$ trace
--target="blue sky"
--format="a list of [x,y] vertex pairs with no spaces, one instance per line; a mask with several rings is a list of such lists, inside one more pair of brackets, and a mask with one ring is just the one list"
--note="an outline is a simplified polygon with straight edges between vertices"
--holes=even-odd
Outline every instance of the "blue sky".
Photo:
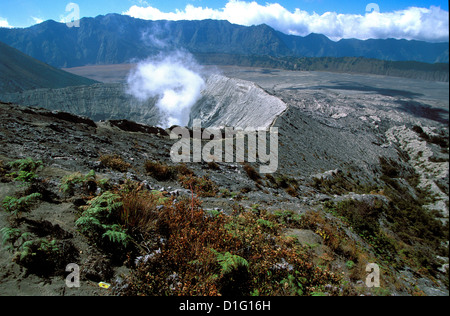
[[[351,37],[364,39],[389,37],[435,41],[448,41],[448,1],[434,0],[369,0],[365,1],[357,0],[344,1],[328,0],[178,0],[171,1],[163,0],[5,0],[0,0],[0,27],[27,27],[49,19],[62,22],[69,14],[65,9],[68,3],[73,2],[79,6],[81,17],[93,17],[110,13],[124,13],[137,18],[178,20],[179,19],[202,19],[206,18],[225,19],[237,24],[248,25],[265,23],[283,32],[298,35],[306,35],[311,32],[322,33],[333,39]],[[377,4],[382,15],[367,17],[366,6],[372,2]],[[416,9],[423,8],[428,10]]]
[[[77,3],[80,8],[80,13],[82,17],[94,17],[101,14],[126,12],[132,5],[145,6],[149,5],[165,12],[171,12],[177,9],[182,10],[189,4],[196,6],[207,7],[214,9],[220,9],[224,7],[228,1],[220,0],[150,0],[146,1],[132,0],[74,0],[70,1],[52,0],[0,0],[0,18],[6,19],[11,26],[24,27],[32,25],[37,21],[51,19],[59,21],[61,17],[66,15],[65,9],[67,4],[71,2]],[[448,11],[448,1],[410,0],[403,0],[399,1],[385,0],[362,1],[358,0],[347,1],[325,0],[272,0],[263,1],[257,0],[256,2],[262,5],[269,3],[278,3],[288,10],[293,11],[297,8],[311,13],[315,12],[321,14],[328,12],[355,14],[364,14],[367,4],[373,2],[378,4],[381,12],[387,12],[404,9],[412,6],[429,8],[431,6],[439,6],[444,10]]]

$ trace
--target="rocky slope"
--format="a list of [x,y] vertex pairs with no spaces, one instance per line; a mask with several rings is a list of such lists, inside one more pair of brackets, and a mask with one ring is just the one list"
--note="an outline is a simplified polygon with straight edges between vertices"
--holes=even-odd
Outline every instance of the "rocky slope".
[[[200,99],[191,109],[190,127],[195,119],[200,119],[203,127],[267,128],[271,126],[278,127],[285,140],[281,141],[280,168],[284,173],[300,176],[308,176],[319,171],[340,169],[353,172],[365,183],[370,183],[377,179],[379,157],[387,157],[403,164],[402,154],[405,150],[405,144],[392,141],[392,129],[399,126],[405,128],[419,124],[442,130],[442,123],[448,122],[448,112],[444,107],[449,105],[440,96],[436,97],[399,90],[370,87],[362,80],[359,85],[321,85],[313,78],[303,72],[282,72],[290,74],[285,78],[276,71],[254,76],[251,70],[236,73],[228,69],[230,77],[214,74],[209,76]],[[159,125],[161,114],[155,106],[156,98],[141,102],[126,93],[126,87],[121,84],[97,84],[90,86],[72,87],[61,89],[43,89],[0,95],[0,100],[24,105],[64,111],[88,117],[94,121],[126,119],[148,125]],[[244,74],[248,80],[231,78]],[[335,82],[339,75],[335,75],[329,82]],[[441,90],[440,84],[436,84],[436,92]],[[352,79],[342,75],[343,81]],[[409,84],[421,84],[413,81]],[[445,170],[439,173],[445,176]]]
[[[0,94],[0,99],[6,102],[12,102],[28,106],[41,107],[52,110],[59,110],[89,117],[96,121],[118,119],[126,119],[150,125],[158,125],[161,121],[161,115],[156,106],[157,98],[151,98],[147,101],[142,102],[134,98],[126,92],[126,86],[121,84],[96,84],[91,86],[71,87],[60,89],[39,89],[20,93]],[[229,78],[219,75],[211,75],[207,81],[206,87],[202,92],[202,97],[194,106],[191,112],[191,125],[193,119],[200,119],[205,127],[215,127],[230,126],[242,128],[253,127],[261,127],[265,129],[272,124],[274,118],[286,109],[286,105],[279,99],[271,95],[251,82]],[[256,112],[261,113],[256,117],[252,114]]]
[[95,120],[124,119],[124,118],[151,125],[157,125],[160,121],[159,113],[155,105],[156,100],[151,99],[146,102],[140,102],[126,93],[124,84],[95,84],[91,86],[70,87],[61,89],[39,89],[32,91],[25,91],[21,93],[4,94],[0,95],[0,99],[6,102],[12,102],[29,106],[40,107],[52,110],[59,110],[89,117]]
[[[1,279],[0,293],[22,295],[109,295],[115,292],[100,289],[95,282],[104,281],[114,284],[115,291],[121,288],[121,280],[134,268],[127,265],[122,265],[111,259],[79,232],[75,225],[80,213],[78,208],[87,197],[82,195],[68,196],[60,189],[63,178],[76,172],[85,174],[94,169],[98,177],[108,179],[109,183],[122,183],[127,179],[137,182],[152,190],[158,190],[169,196],[174,194],[178,199],[189,198],[191,193],[174,180],[157,180],[145,172],[144,163],[148,160],[171,164],[169,154],[173,142],[164,130],[147,128],[129,122],[125,124],[115,121],[96,123],[88,119],[61,112],[25,107],[1,103],[0,156],[2,163],[2,182],[0,186],[0,198],[3,202],[6,196],[23,195],[24,189],[5,175],[8,163],[20,158],[31,157],[35,160],[42,160],[45,167],[37,173],[34,190],[41,192],[44,198],[31,212],[24,215],[26,227],[42,230],[41,235],[57,238],[58,242],[73,246],[79,254],[75,260],[80,264],[83,277],[80,289],[65,287],[64,271],[49,275],[42,275],[11,261],[13,255],[4,248],[0,251]],[[220,192],[211,197],[201,198],[203,209],[228,214],[239,205],[247,210],[266,209],[277,214],[296,214],[307,218],[320,216],[306,226],[288,226],[286,236],[295,236],[299,243],[311,249],[315,262],[328,265],[335,273],[342,274],[349,283],[337,290],[342,295],[409,295],[413,294],[448,295],[448,290],[440,283],[445,273],[445,256],[435,260],[444,266],[438,266],[434,276],[417,270],[413,266],[395,263],[397,259],[383,263],[383,287],[378,291],[370,291],[364,284],[364,256],[360,253],[354,260],[352,248],[342,248],[344,244],[358,244],[373,260],[377,260],[377,247],[355,234],[349,224],[325,210],[334,203],[338,206],[347,201],[358,201],[362,203],[392,203],[389,197],[376,192],[362,193],[355,175],[365,179],[369,177],[355,168],[352,175],[339,169],[322,173],[317,166],[333,167],[333,159],[323,159],[311,151],[318,149],[311,142],[338,141],[340,146],[344,143],[337,138],[327,139],[332,134],[325,125],[315,131],[324,138],[311,139],[305,143],[314,157],[306,156],[295,158],[304,145],[293,137],[308,130],[292,129],[292,124],[307,126],[315,123],[310,117],[299,115],[294,119],[297,109],[284,114],[276,121],[281,130],[280,142],[291,142],[291,146],[281,145],[281,155],[300,162],[297,167],[283,160],[278,171],[272,178],[252,177],[241,164],[219,163],[214,166],[205,164],[189,164],[189,168],[198,176],[206,175],[219,186]],[[102,156],[117,154],[128,164],[128,171],[117,171],[100,162]],[[330,243],[323,230],[336,229],[335,233],[339,235],[341,247]],[[13,219],[3,210],[0,217],[1,226],[6,228]],[[332,156],[333,151],[325,145],[322,157]],[[317,171],[308,177],[306,172],[299,175],[296,170]],[[316,226],[319,219],[324,220],[331,226]],[[403,187],[416,191],[404,182]],[[380,172],[374,171],[374,177],[379,177]],[[298,144],[299,149],[293,149],[292,144]],[[317,160],[315,169],[312,160]],[[338,134],[343,137],[352,134]],[[289,138],[284,135],[290,131]],[[344,162],[342,169],[347,170]]]
[[[187,165],[197,177],[205,176],[218,185],[219,190],[201,199],[205,210],[229,215],[237,208],[259,214],[264,209],[278,216],[286,227],[285,233],[307,249],[313,263],[343,276],[345,282],[336,287],[330,285],[325,292],[330,295],[448,295],[448,227],[448,187],[445,183],[448,173],[448,101],[438,93],[432,95],[407,93],[398,83],[397,90],[337,84],[333,86],[320,83],[317,77],[303,72],[299,78],[269,71],[262,74],[252,69],[240,73],[240,79],[213,76],[191,115],[205,120],[204,125],[274,126],[279,128],[279,163],[277,173],[267,176],[258,173],[259,163],[248,166],[237,163],[191,163]],[[63,177],[78,172],[87,175],[93,169],[99,177],[118,185],[128,179],[137,182],[145,188],[161,191],[166,196],[191,198],[191,193],[177,178],[159,180],[144,167],[147,160],[174,166],[170,159],[170,150],[175,141],[170,139],[167,131],[126,121],[98,121],[112,118],[131,119],[148,113],[148,122],[154,122],[156,118],[148,108],[133,112],[127,102],[110,101],[124,94],[118,85],[105,85],[83,92],[84,100],[71,97],[69,90],[49,90],[47,96],[58,95],[58,100],[71,99],[74,107],[59,106],[68,111],[80,106],[78,114],[87,115],[94,119],[56,111],[58,102],[47,102],[48,110],[0,103],[0,156],[3,181],[0,185],[0,199],[23,192],[9,176],[8,162],[27,157],[43,161],[45,168],[38,173],[39,192],[45,193],[46,200],[27,215],[22,225],[33,223],[41,227],[45,220],[69,233],[58,236],[58,242],[70,242],[79,252],[85,277],[81,290],[65,288],[61,275],[52,275],[52,281],[42,286],[43,293],[75,295],[101,293],[95,282],[108,281],[115,284],[115,290],[123,288],[123,278],[134,266],[115,262],[83,236],[74,225],[80,213],[78,207],[90,199],[81,193],[69,198],[60,190]],[[12,254],[2,248],[0,255],[2,268],[0,293],[20,293],[20,288],[35,294],[43,279],[34,272],[30,278],[25,268],[10,261]],[[365,267],[368,262],[379,262],[382,269],[382,288],[370,289],[365,286]],[[101,161],[105,155],[120,155],[125,169],[118,172]],[[4,227],[13,219],[2,211],[0,220]],[[31,93],[21,95],[23,103],[33,98]],[[35,99],[44,104],[45,91]],[[104,101],[88,103],[94,96]],[[290,265],[282,261],[277,267]]]

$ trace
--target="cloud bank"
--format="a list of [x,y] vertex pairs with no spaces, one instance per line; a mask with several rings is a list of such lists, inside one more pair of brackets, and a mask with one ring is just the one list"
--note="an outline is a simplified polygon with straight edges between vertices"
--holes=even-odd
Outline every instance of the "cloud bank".
[[227,20],[232,23],[246,26],[257,25],[264,23],[281,32],[294,35],[305,36],[311,33],[323,34],[335,41],[349,38],[364,39],[381,39],[390,38],[427,41],[434,42],[447,42],[449,38],[449,23],[448,12],[438,7],[432,6],[428,8],[410,7],[406,9],[392,12],[381,12],[373,11],[364,15],[348,14],[339,14],[335,12],[327,12],[321,15],[297,9],[293,13],[277,3],[269,3],[262,5],[255,2],[249,2],[238,0],[229,0],[223,9],[202,8],[188,4],[184,10],[177,10],[173,12],[163,12],[151,6],[133,6],[127,11],[122,13],[137,18],[151,20],[202,20],[206,19]]

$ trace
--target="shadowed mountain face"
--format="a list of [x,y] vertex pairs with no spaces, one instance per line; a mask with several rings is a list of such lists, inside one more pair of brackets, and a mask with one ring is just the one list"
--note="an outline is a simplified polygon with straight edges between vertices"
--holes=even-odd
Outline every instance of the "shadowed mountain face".
[[68,28],[65,24],[49,21],[24,29],[0,29],[0,40],[18,49],[27,54],[56,67],[73,67],[91,64],[116,64],[129,62],[135,59],[142,59],[161,51],[161,42],[170,47],[182,47],[196,54],[215,53],[245,55],[253,55],[309,57],[363,57],[397,61],[417,61],[431,63],[444,62],[448,63],[448,43],[432,43],[391,39],[385,40],[344,40],[333,42],[323,35],[311,34],[305,37],[287,35],[277,31],[266,25],[246,27],[232,24],[226,21],[207,20],[201,21],[146,21],[116,14],[81,19],[80,28]]
[[13,92],[22,92],[20,91],[42,88],[61,88],[69,86],[90,85],[96,83],[96,81],[82,77],[54,68],[26,55],[19,51],[5,44],[0,42],[0,92],[4,93]]

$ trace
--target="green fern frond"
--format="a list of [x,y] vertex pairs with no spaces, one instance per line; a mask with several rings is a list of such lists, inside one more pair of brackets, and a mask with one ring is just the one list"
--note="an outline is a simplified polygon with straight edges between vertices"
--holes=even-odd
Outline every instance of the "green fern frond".
[[61,182],[60,189],[63,192],[70,195],[73,195],[76,185],[80,185],[85,184],[89,182],[96,182],[97,178],[95,173],[96,172],[92,170],[86,175],[81,174],[83,173],[78,172],[68,175],[64,177],[63,178]]
[[22,199],[18,200],[24,203],[29,203],[34,202],[34,201],[39,199],[43,197],[42,196],[40,193],[33,193],[29,195],[21,198]]
[[21,231],[18,229],[13,228],[9,227],[6,227],[2,229],[1,228],[0,232],[2,236],[2,245],[4,245],[8,242],[14,243],[21,235]]
[[96,218],[92,216],[81,216],[75,223],[76,227],[80,227],[81,232],[84,233],[88,231],[97,228],[95,227],[100,227],[101,225],[100,221]]
[[214,254],[216,255],[216,259],[219,264],[221,267],[221,273],[225,275],[229,273],[242,267],[248,268],[249,264],[247,260],[237,255],[234,255],[229,252],[227,252],[224,254],[220,253],[213,249],[211,249]]
[[43,196],[39,193],[34,193],[27,196],[19,198],[16,198],[8,196],[3,200],[2,204],[4,209],[8,212],[12,213],[13,215],[17,215],[22,212],[28,211],[29,207]]
[[114,243],[118,243],[124,246],[125,248],[128,244],[128,242],[129,236],[123,231],[109,230],[103,234],[103,238],[108,238],[109,240],[110,241]]
[[2,203],[3,208],[8,212],[12,213],[13,210],[17,208],[18,203],[18,199],[10,196],[6,196],[8,197],[5,197]]
[[24,260],[26,257],[31,255],[35,255],[36,254],[32,252],[32,248],[33,242],[34,241],[30,240],[25,242],[18,248],[19,250],[20,256],[20,260]]
[[34,172],[24,171],[20,170],[22,171],[12,173],[7,175],[9,177],[11,177],[16,181],[27,183],[33,182],[31,181],[37,177],[37,176]]
[[109,191],[108,191],[88,202],[88,205],[92,208],[98,207],[102,207],[106,208],[109,212],[116,210],[122,206],[122,202],[120,200],[120,196]]
[[58,252],[59,250],[59,248],[56,240],[52,240],[50,241],[43,239],[45,240],[42,240],[39,248],[38,249],[39,251],[48,252],[46,253]]
[[19,159],[15,161],[9,163],[10,167],[19,169],[21,171],[35,172],[37,169],[43,166],[43,162],[41,161],[36,161],[36,162],[31,158],[27,158],[25,159]]

